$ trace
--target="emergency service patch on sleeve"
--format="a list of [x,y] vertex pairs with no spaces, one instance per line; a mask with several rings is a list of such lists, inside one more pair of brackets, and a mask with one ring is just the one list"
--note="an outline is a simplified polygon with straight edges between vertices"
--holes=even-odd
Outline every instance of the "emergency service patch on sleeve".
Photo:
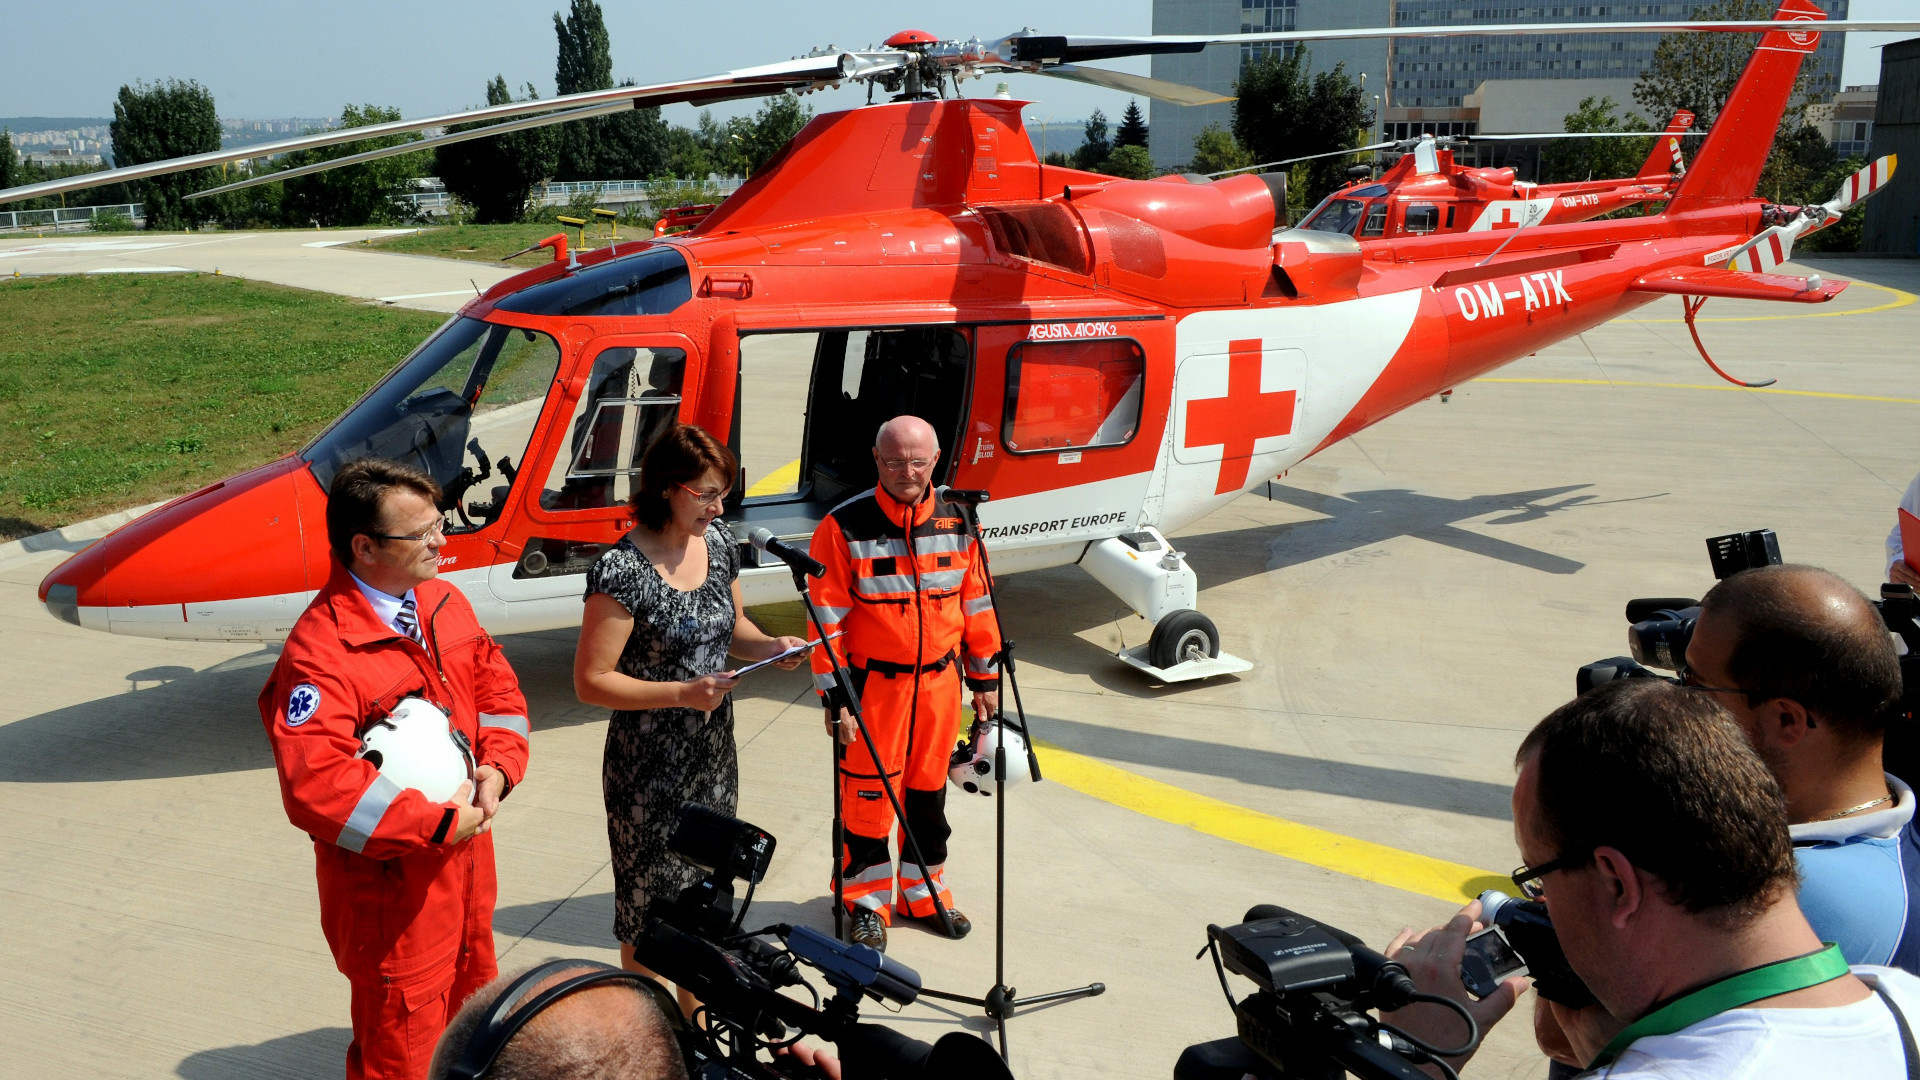
[[285,713],[285,722],[288,727],[298,727],[308,721],[317,710],[321,702],[321,694],[313,684],[304,683],[297,686],[291,691]]

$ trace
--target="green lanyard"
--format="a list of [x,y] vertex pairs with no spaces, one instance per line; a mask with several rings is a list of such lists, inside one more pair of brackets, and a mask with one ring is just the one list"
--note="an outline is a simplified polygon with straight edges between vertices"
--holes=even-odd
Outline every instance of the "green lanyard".
[[1849,973],[1850,967],[1836,944],[1829,944],[1820,951],[1751,969],[1725,978],[1684,995],[1640,1018],[1615,1037],[1587,1067],[1594,1070],[1610,1064],[1632,1043],[1640,1037],[1671,1034],[1713,1016],[1770,997],[1818,985]]

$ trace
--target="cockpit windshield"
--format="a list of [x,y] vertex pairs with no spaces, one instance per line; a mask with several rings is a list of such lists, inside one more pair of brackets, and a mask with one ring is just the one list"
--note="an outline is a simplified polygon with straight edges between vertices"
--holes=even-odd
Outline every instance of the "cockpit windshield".
[[1367,202],[1357,199],[1329,198],[1307,219],[1299,227],[1306,230],[1352,235],[1366,213]]
[[[328,487],[340,466],[362,457],[382,457],[415,466],[430,474],[444,491],[440,509],[446,512],[449,534],[482,529],[501,514],[561,359],[558,345],[548,334],[462,317],[448,323],[301,453],[322,488]],[[500,484],[481,486],[497,474]]]

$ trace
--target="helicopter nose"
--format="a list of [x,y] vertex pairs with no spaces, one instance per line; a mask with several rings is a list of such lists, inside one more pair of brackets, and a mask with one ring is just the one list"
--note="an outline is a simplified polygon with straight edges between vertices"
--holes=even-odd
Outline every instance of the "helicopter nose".
[[[39,585],[39,598],[51,616],[73,625],[120,634],[181,640],[276,640],[285,636],[310,596],[307,542],[301,528],[303,503],[309,504],[307,520],[323,521],[324,497],[302,461],[289,457],[189,494],[124,525],[55,568]],[[316,546],[324,576],[326,547],[323,537]]]

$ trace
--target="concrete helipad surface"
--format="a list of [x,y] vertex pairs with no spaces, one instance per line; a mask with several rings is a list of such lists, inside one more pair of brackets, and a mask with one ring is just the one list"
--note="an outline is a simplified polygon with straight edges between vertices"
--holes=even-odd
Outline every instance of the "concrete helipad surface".
[[412,229],[329,229],[308,231],[161,233],[138,232],[102,235],[56,234],[42,238],[12,234],[0,236],[0,274],[38,275],[149,272],[210,272],[359,297],[417,309],[452,312],[483,289],[527,268],[367,251],[360,242]]
[[[1167,1077],[1182,1046],[1233,1030],[1210,966],[1194,959],[1208,922],[1231,923],[1252,903],[1278,902],[1382,944],[1399,927],[1443,920],[1479,872],[1503,874],[1516,863],[1508,818],[1512,752],[1527,727],[1570,696],[1577,665],[1624,651],[1622,605],[1630,596],[1696,594],[1710,584],[1703,537],[1773,527],[1788,559],[1825,565],[1872,591],[1898,493],[1920,464],[1920,391],[1911,344],[1920,338],[1920,272],[1912,262],[1834,261],[1819,271],[1863,281],[1826,310],[1714,302],[1701,328],[1718,361],[1745,378],[1779,377],[1778,393],[1740,392],[1720,383],[1695,359],[1675,302],[1658,303],[1363,432],[1181,535],[1228,648],[1259,665],[1244,676],[1176,687],[1153,687],[1110,655],[1145,638],[1146,627],[1075,568],[1008,578],[1001,593],[1048,782],[1016,790],[1008,803],[1007,978],[1024,994],[1104,981],[1104,997],[1034,1010],[1011,1022],[1014,1073],[1022,1078]],[[308,842],[284,820],[253,700],[274,654],[256,648],[118,639],[65,626],[38,608],[32,590],[60,550],[0,555],[0,645],[9,661],[0,706],[0,942],[0,1056],[9,1075],[335,1077],[346,1042],[346,993],[319,932]],[[506,640],[533,704],[533,770],[501,815],[498,945],[509,967],[557,955],[613,959],[611,886],[598,781],[605,715],[572,699],[570,631]],[[743,817],[775,833],[780,847],[749,921],[827,925],[828,758],[804,675],[756,674],[738,697]],[[979,994],[993,982],[993,803],[955,795],[952,880],[976,931],[958,944],[900,928],[892,952],[936,987]],[[1544,1076],[1523,1008],[1493,1032],[1468,1077]],[[969,1012],[923,1001],[883,1020],[919,1038],[984,1023]]]

